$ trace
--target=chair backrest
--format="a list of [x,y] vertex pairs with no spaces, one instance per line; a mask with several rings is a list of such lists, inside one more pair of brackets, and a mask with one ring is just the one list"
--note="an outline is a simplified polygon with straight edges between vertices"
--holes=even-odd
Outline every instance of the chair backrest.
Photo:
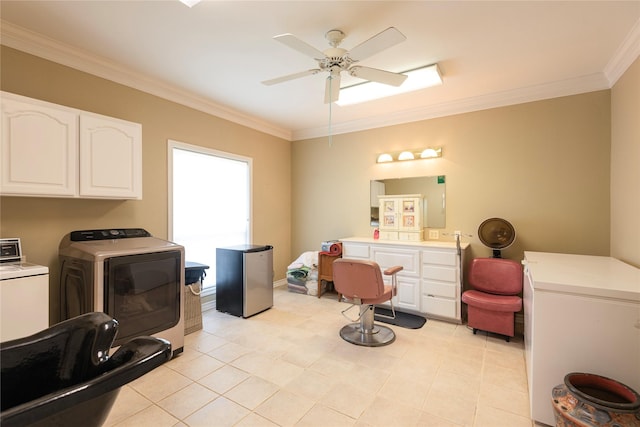
[[333,262],[333,281],[336,291],[349,298],[359,298],[364,299],[377,298],[384,294],[384,283],[379,265],[373,261],[341,258]]
[[520,262],[512,260],[497,258],[475,258],[471,262],[468,274],[468,279],[470,286],[477,290],[488,293],[500,295],[516,295],[522,291],[523,283],[523,270]]

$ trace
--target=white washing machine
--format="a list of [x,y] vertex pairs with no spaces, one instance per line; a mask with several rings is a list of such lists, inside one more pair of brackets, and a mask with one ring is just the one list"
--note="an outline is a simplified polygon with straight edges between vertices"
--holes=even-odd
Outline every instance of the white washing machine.
[[0,342],[26,337],[49,327],[49,267],[23,262],[20,239],[16,238],[1,238],[0,243]]

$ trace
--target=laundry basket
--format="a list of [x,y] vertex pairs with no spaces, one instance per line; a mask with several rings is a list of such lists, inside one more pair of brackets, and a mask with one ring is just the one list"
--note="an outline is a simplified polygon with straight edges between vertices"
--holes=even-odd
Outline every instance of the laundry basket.
[[187,261],[185,264],[185,284],[183,292],[184,304],[184,330],[186,335],[202,329],[202,305],[201,301],[202,281],[206,275],[205,270],[210,267],[202,264]]

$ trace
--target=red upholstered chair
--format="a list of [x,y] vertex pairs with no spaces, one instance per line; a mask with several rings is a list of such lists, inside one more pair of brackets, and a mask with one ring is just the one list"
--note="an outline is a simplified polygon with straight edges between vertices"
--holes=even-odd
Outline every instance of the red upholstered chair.
[[352,323],[343,327],[340,332],[340,336],[345,340],[353,344],[372,347],[390,344],[395,340],[395,333],[388,327],[374,324],[374,304],[380,304],[391,300],[396,293],[396,273],[402,270],[402,266],[391,267],[385,270],[383,274],[391,276],[392,285],[386,285],[383,280],[381,270],[378,264],[372,261],[341,258],[334,261],[333,266],[333,280],[336,291],[352,302],[351,306],[343,310],[343,314],[357,304],[360,308],[359,317]]
[[517,261],[497,258],[477,258],[472,260],[468,273],[468,282],[473,289],[465,291],[462,296],[462,301],[468,305],[468,326],[472,327],[474,335],[478,330],[487,331],[505,335],[507,341],[514,336],[514,313],[519,311],[522,307],[522,300],[518,295],[523,289],[523,273],[521,263]]

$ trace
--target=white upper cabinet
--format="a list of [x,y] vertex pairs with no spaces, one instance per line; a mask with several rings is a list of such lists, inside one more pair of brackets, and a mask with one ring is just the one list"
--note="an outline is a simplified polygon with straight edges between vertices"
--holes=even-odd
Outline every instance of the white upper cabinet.
[[1,142],[2,164],[0,194],[20,196],[100,198],[121,199],[142,199],[142,130],[140,124],[86,112],[13,94],[2,92],[2,138]]
[[14,98],[3,92],[2,97],[2,154],[1,193],[9,195],[23,195],[73,197],[78,193],[78,148],[77,144],[78,132],[77,114],[72,110],[49,105],[24,98]]
[[80,197],[87,197],[126,198],[140,199],[142,192],[142,176],[141,172],[142,156],[141,146],[142,130],[139,124],[91,114],[83,113],[80,117]]

